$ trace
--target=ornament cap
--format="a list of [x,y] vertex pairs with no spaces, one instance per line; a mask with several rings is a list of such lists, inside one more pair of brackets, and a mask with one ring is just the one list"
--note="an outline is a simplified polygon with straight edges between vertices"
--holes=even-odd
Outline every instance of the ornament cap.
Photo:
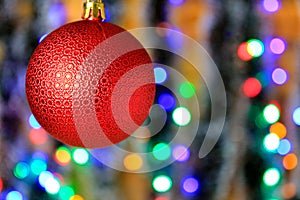
[[83,5],[83,10],[82,19],[95,20],[99,20],[100,18],[103,22],[106,19],[104,7],[104,2],[103,4],[102,0],[86,0]]

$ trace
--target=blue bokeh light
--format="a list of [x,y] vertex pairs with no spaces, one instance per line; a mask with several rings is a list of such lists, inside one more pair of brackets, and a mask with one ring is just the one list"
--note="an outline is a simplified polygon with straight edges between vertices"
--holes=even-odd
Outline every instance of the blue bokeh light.
[[160,67],[156,67],[154,68],[155,82],[158,84],[160,84],[166,81],[167,79],[167,73],[165,69]]
[[29,118],[29,124],[32,128],[37,129],[41,128],[40,124],[38,123],[33,114],[31,114]]
[[281,140],[278,148],[277,149],[278,154],[282,155],[283,156],[288,154],[291,150],[291,144],[289,140],[288,139],[285,139]]
[[176,105],[176,101],[174,97],[172,95],[165,93],[164,93],[160,95],[158,99],[158,103],[167,111],[170,111],[174,109]]
[[65,7],[63,3],[57,2],[58,3],[54,3],[49,7],[48,14],[47,16],[52,26],[52,28],[57,28],[61,26],[66,23],[67,17],[67,12]]
[[23,197],[21,193],[17,191],[12,191],[8,193],[6,197],[6,200],[23,200]]
[[293,120],[296,125],[300,126],[300,107],[299,107],[295,109],[293,113]]

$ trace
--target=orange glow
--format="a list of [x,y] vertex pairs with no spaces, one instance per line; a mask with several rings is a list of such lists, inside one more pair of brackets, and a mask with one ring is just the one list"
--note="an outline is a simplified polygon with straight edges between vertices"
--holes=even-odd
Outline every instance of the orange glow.
[[70,200],[84,200],[84,198],[79,195],[75,195],[71,197],[70,196]]
[[286,138],[287,130],[284,124],[283,124],[279,122],[278,122],[274,124],[270,127],[270,133],[274,133],[281,139],[283,139],[285,136]]
[[292,170],[297,167],[298,161],[297,156],[293,153],[286,155],[283,159],[283,165],[286,170]]
[[126,169],[131,170],[129,171],[134,171],[140,169],[142,167],[143,163],[142,159],[139,155],[135,154],[129,154],[131,155],[127,155],[124,159],[123,163]]
[[44,144],[45,143],[47,139],[47,135],[46,131],[42,128],[38,128],[40,129],[31,129],[29,134],[29,138],[32,143],[38,145]]
[[58,164],[64,166],[68,164],[69,164],[69,163],[71,160],[71,156],[69,152],[68,153],[67,149],[63,148],[59,149],[58,149],[55,154],[55,159]]
[[286,183],[288,184],[283,185],[282,190],[281,192],[283,197],[285,198],[283,199],[289,199],[293,198],[296,194],[297,193],[297,189],[295,185],[296,184],[290,183]]

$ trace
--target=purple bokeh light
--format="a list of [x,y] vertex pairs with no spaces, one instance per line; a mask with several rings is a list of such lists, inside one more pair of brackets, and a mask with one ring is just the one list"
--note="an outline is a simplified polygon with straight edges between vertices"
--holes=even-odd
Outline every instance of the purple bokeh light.
[[169,2],[171,5],[178,6],[184,3],[184,0],[169,0]]
[[280,68],[276,68],[272,73],[272,79],[275,84],[282,85],[286,83],[288,79],[288,75],[286,71],[284,69]]
[[197,192],[197,191],[199,188],[199,184],[198,180],[192,177],[188,177],[188,178],[183,179],[182,183],[182,187],[183,191],[189,194],[193,194],[193,193]]
[[263,0],[263,1],[262,5],[264,10],[271,13],[277,12],[279,10],[281,6],[281,4],[279,0]]
[[190,152],[188,148],[183,145],[176,145],[173,149],[172,154],[173,158],[177,160],[179,162],[185,162],[189,159],[190,155]]
[[286,50],[286,44],[284,40],[280,38],[273,38],[270,43],[270,48],[273,53],[276,54],[280,55],[281,54]]

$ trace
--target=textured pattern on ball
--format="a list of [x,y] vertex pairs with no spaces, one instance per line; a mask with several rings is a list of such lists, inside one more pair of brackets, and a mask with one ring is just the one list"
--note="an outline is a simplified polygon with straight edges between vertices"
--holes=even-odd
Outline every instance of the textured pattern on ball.
[[[129,106],[129,112],[132,119],[137,125],[141,125],[146,118],[154,99],[155,91],[154,76],[150,58],[146,51],[136,39],[129,33],[123,29],[110,23],[105,23],[94,21],[83,20],[65,25],[56,30],[48,35],[35,50],[30,60],[27,71],[26,78],[26,91],[28,102],[33,114],[44,129],[57,139],[66,144],[91,148],[107,146],[107,143],[101,141],[101,134],[90,124],[84,122],[90,122],[91,113],[81,113],[90,102],[91,98],[93,101],[94,111],[97,117],[97,121],[104,133],[113,144],[117,143],[127,138],[129,135],[122,130],[115,121],[115,117],[111,107],[111,97],[116,85],[120,78],[131,70],[139,66],[143,65],[143,71],[135,77],[131,84],[121,86],[119,97],[121,100],[124,93],[132,87],[135,88],[134,81],[151,83],[137,89],[131,97],[128,105],[117,105],[118,117],[126,116],[124,113],[124,107]],[[125,34],[125,38],[121,45],[114,46],[110,46],[111,52],[107,52],[106,59],[119,50],[117,49],[129,43],[135,46],[137,50],[131,51],[120,56],[116,59],[105,69],[103,67],[107,64],[105,60],[99,60],[97,56],[90,56],[92,51],[100,44],[114,35],[121,32]],[[121,119],[123,126],[132,133],[135,131],[136,127],[131,124],[129,119]],[[83,121],[80,126],[86,124],[86,127],[79,127],[74,121],[74,112],[80,112],[75,115],[80,116]],[[92,88],[96,89],[92,91],[76,90],[76,88]],[[84,66],[85,72],[91,72],[83,77],[80,72]],[[91,77],[101,73],[101,77]],[[85,130],[83,134],[77,131]]]

